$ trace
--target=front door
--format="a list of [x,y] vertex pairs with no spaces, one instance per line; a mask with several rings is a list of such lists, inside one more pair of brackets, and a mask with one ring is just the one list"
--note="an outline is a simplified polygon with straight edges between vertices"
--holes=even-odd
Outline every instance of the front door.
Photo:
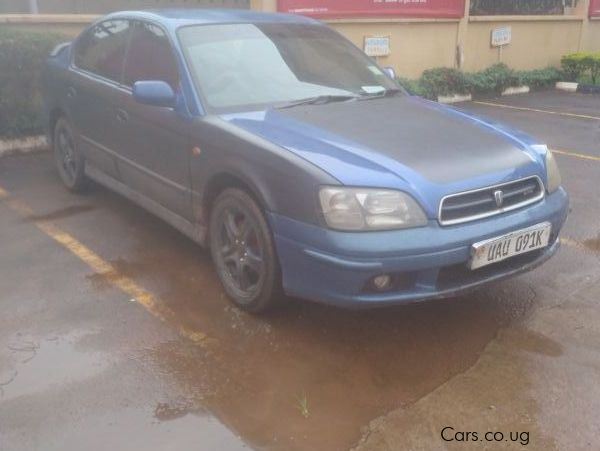
[[139,104],[133,98],[131,88],[136,81],[145,80],[158,80],[168,82],[180,97],[178,68],[170,42],[162,28],[151,23],[135,21],[133,25],[130,43],[126,58],[123,76],[123,86],[120,91],[117,118],[118,123],[115,131],[119,144],[118,166],[122,181],[133,189],[186,219],[191,220],[191,206],[189,160],[190,156],[189,133],[191,121],[182,102],[175,108],[158,107]]

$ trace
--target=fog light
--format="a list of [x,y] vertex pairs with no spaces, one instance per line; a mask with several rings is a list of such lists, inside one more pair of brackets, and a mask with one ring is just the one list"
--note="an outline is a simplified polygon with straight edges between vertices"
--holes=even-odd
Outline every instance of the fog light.
[[392,277],[389,275],[385,274],[383,275],[377,276],[373,278],[372,283],[374,288],[378,291],[384,291],[390,288],[392,283]]

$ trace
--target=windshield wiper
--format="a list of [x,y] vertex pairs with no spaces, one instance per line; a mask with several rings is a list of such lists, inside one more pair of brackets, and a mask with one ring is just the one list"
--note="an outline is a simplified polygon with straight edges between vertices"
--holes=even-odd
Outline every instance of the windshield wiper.
[[402,90],[397,88],[392,88],[373,94],[365,94],[361,95],[359,100],[368,100],[387,97],[391,97],[397,94],[402,92]]
[[303,105],[318,105],[336,102],[340,102],[358,99],[360,97],[357,95],[347,94],[349,95],[322,95],[299,100],[288,103],[282,106],[277,107],[277,109],[285,109]]

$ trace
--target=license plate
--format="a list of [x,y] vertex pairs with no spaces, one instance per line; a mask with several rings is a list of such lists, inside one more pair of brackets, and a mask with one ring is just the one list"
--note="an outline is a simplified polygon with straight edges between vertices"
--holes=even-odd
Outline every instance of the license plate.
[[512,232],[508,234],[473,244],[471,250],[471,259],[469,263],[470,269],[475,269],[501,261],[517,255],[519,255],[546,247],[548,245],[551,231],[551,225],[548,221],[528,228]]

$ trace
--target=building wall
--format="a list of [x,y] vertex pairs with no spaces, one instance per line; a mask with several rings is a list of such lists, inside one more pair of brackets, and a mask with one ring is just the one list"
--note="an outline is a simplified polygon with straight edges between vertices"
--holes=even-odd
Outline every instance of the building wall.
[[600,52],[600,17],[590,21],[587,27],[585,46],[585,50],[591,51]]
[[[362,48],[365,36],[391,36],[391,55],[378,58],[381,65],[394,67],[399,75],[415,79],[426,69],[434,67],[459,67],[471,71],[479,70],[501,61],[516,69],[528,69],[558,66],[562,55],[578,51],[600,51],[600,18],[588,18],[589,0],[580,0],[576,8],[565,16],[481,16],[456,19],[363,18],[328,20],[330,25]],[[62,15],[0,15],[0,26],[34,30],[51,30],[74,35],[97,16],[91,15],[72,14]],[[276,0],[151,0],[153,5],[184,3],[192,7],[195,1],[215,5],[240,1],[257,10],[276,11]],[[512,42],[501,50],[490,46],[490,33],[496,26],[512,26]],[[139,8],[150,0],[105,0],[102,4],[108,8],[117,5],[131,5],[131,9]],[[69,1],[76,1],[80,3],[101,3],[90,0],[38,0],[40,4],[53,1],[64,4]],[[29,0],[0,0],[7,3]],[[469,4],[467,0],[464,10],[468,11]]]
[[[250,7],[250,0],[100,0],[37,0],[38,12],[42,14],[102,14],[114,11],[125,10],[157,8],[174,7],[187,8],[198,7],[205,8],[210,7],[235,8],[246,9]],[[0,13],[29,13],[29,0],[0,0]]]
[[391,36],[391,55],[377,58],[381,66],[393,66],[400,76],[416,78],[427,68],[442,66],[453,66],[455,58],[455,43],[459,25],[458,20],[448,21],[414,22],[410,21],[375,23],[360,23],[344,22],[330,23],[334,28],[349,39],[360,48],[362,49],[365,35],[386,36]]
[[[498,62],[503,62],[515,69],[531,69],[552,66],[558,66],[562,55],[578,51],[583,19],[557,16],[551,20],[546,20],[514,18],[507,20],[487,19],[480,21],[473,17],[469,20],[465,50],[465,70],[472,71],[480,70]],[[503,48],[491,47],[490,43],[492,30],[496,27],[510,25],[512,29],[512,42]]]

